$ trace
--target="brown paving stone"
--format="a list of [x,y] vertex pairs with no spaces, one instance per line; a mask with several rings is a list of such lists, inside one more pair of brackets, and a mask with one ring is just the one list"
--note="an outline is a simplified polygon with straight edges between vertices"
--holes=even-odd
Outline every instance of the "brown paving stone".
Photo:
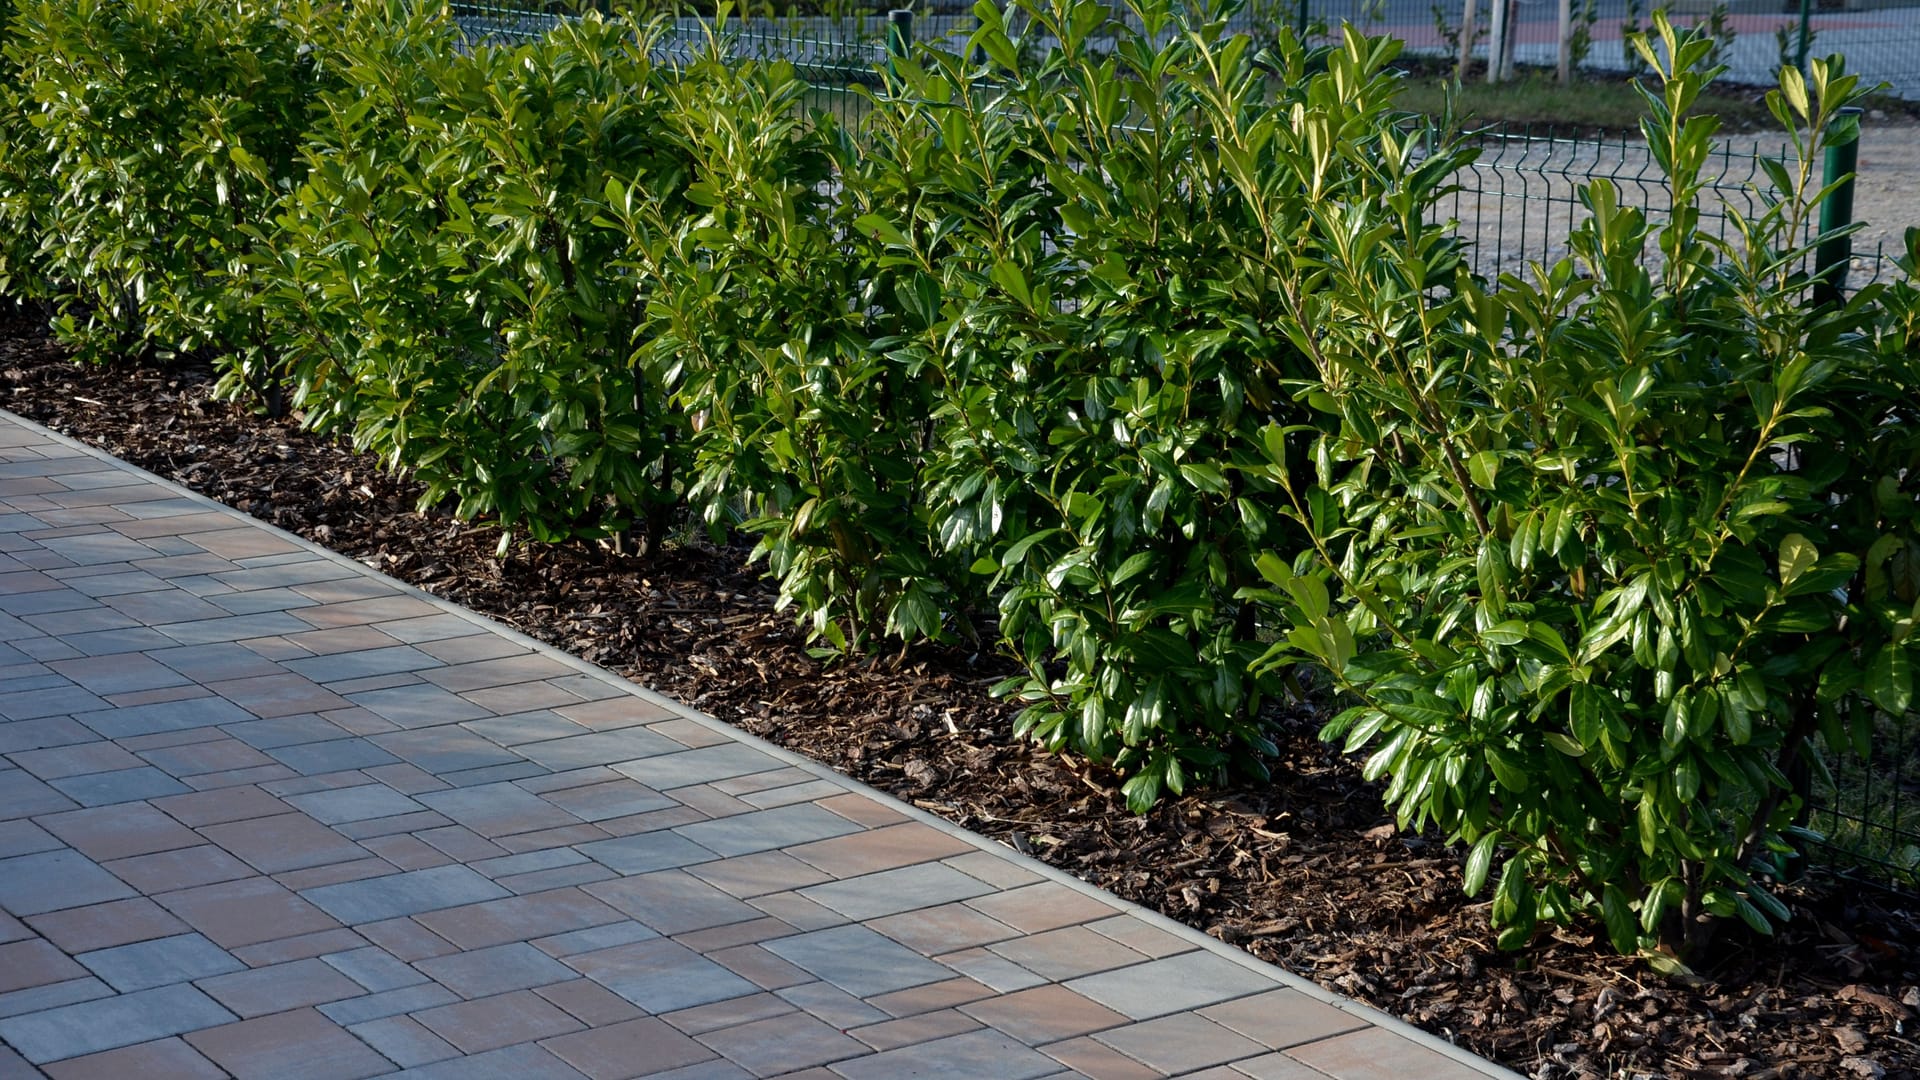
[[814,773],[796,766],[787,767],[714,781],[710,786],[716,791],[737,797],[800,785],[820,779]]
[[46,1064],[42,1068],[50,1080],[199,1080],[224,1080],[228,1075],[180,1038],[168,1038]]
[[226,733],[217,727],[203,727],[172,731],[162,731],[115,740],[120,747],[136,753],[152,749],[159,749],[226,738]]
[[995,991],[973,979],[962,977],[874,996],[867,999],[868,1003],[895,1017],[904,1017],[934,1010],[952,1007],[994,996]]
[[576,845],[611,838],[614,834],[590,824],[583,823],[494,838],[507,851],[517,853]]
[[213,773],[229,773],[258,768],[280,767],[278,762],[240,740],[230,738],[146,751],[140,754],[146,761],[177,777],[188,777]]
[[116,708],[124,708],[188,700],[200,700],[211,701],[215,698],[202,687],[195,685],[182,685],[107,695],[104,700]]
[[972,1030],[981,1026],[976,1019],[951,1009],[922,1013],[911,1017],[889,1020],[850,1029],[846,1032],[876,1050],[888,1050],[902,1046],[925,1042]]
[[459,664],[528,653],[526,647],[500,635],[484,632],[475,632],[433,641],[419,643],[416,647],[448,664]]
[[1090,1038],[1082,1037],[1040,1048],[1043,1052],[1073,1069],[1076,1074],[1089,1080],[1159,1080],[1167,1075]]
[[908,820],[900,811],[863,794],[849,792],[845,794],[816,801],[818,805],[852,821],[873,828],[881,827]]
[[871,1052],[866,1046],[805,1013],[793,1013],[703,1033],[697,1039],[758,1076],[769,1076],[815,1065],[822,1065]]
[[218,790],[171,796],[151,801],[152,805],[192,828],[287,813],[291,808],[273,796],[254,786],[236,786]]
[[508,715],[582,703],[581,699],[572,693],[545,681],[534,681],[466,691],[459,696],[478,706],[500,715]]
[[266,874],[366,858],[368,853],[364,848],[303,813],[290,812],[274,816],[200,827],[200,833]]
[[449,785],[414,765],[402,762],[394,764],[376,766],[361,770],[370,778],[402,794],[410,795],[422,792],[446,789]]
[[207,688],[262,718],[272,718],[303,713],[318,713],[350,707],[351,703],[337,694],[305,677],[294,672],[207,684]]
[[300,546],[279,536],[254,527],[232,527],[236,522],[230,517],[226,522],[229,527],[212,531],[200,531],[176,534],[185,536],[188,540],[212,554],[233,560],[304,551]]
[[458,951],[458,947],[411,919],[402,917],[359,926],[356,931],[369,941],[381,947],[398,959],[405,962],[446,955]]
[[752,812],[756,809],[753,805],[716,790],[710,785],[701,784],[674,789],[671,797],[688,809],[709,819],[727,817]]
[[203,774],[182,778],[187,785],[199,791],[207,791],[245,785],[257,785],[286,779],[299,775],[284,765],[275,764],[266,766],[230,771]]
[[693,1007],[663,1014],[663,1019],[685,1033],[692,1035],[795,1012],[796,1006],[772,993],[760,993]]
[[846,917],[795,892],[781,892],[758,897],[748,901],[750,905],[803,931],[822,929],[847,923]]
[[1400,1035],[1372,1026],[1361,1030],[1288,1049],[1287,1055],[1339,1080],[1368,1080],[1381,1076],[1417,1076],[1425,1080],[1485,1080],[1485,1074]]
[[644,832],[658,831],[709,820],[707,815],[689,806],[675,806],[669,808],[600,821],[594,823],[608,835],[632,835]]
[[196,845],[201,842],[196,833],[142,801],[110,805],[43,816],[35,819],[40,826],[89,857],[103,861]]
[[593,1080],[626,1080],[712,1059],[716,1053],[656,1018],[643,1017],[624,1022],[545,1040],[540,1045],[549,1052]]
[[518,941],[526,941],[585,928],[624,921],[628,916],[576,888],[561,889],[429,912],[414,917],[416,922],[463,949],[474,949]]
[[1215,1080],[1214,1072],[1224,1073],[1216,1080],[1242,1080],[1249,1077],[1253,1080],[1327,1080],[1327,1075],[1300,1062],[1282,1053],[1271,1053],[1263,1056],[1235,1062],[1232,1066],[1196,1075],[1192,1080]]
[[267,941],[233,949],[233,956],[252,967],[266,966],[313,958],[364,947],[368,944],[356,931],[344,928],[336,928]]
[[1126,1024],[1129,1018],[1061,986],[1048,984],[959,1006],[961,1011],[1030,1045],[1048,1043]]
[[196,986],[243,1019],[360,996],[367,992],[364,988],[318,958],[307,958],[199,980]]
[[644,1015],[638,1008],[599,984],[585,978],[579,978],[570,981],[534,988],[534,992],[590,1026],[597,1026],[622,1022]]
[[839,879],[923,863],[974,849],[972,844],[917,821],[909,821],[805,844],[785,849],[790,855]]
[[359,842],[362,847],[403,870],[415,870],[447,865],[455,861],[443,852],[411,835],[403,834],[367,838]]
[[188,926],[147,897],[137,897],[28,917],[25,921],[36,931],[68,953],[74,954],[188,932]]
[[1195,950],[1196,946],[1192,942],[1129,914],[1087,924],[1088,928],[1119,942],[1140,953],[1157,959]]
[[1063,981],[1080,976],[1113,969],[1144,961],[1147,957],[1083,926],[1076,926],[1019,937],[989,945],[989,950],[1051,981]]
[[672,935],[757,919],[761,912],[682,871],[664,870],[586,886],[587,892],[664,935]]
[[1005,892],[996,893],[966,901],[968,905],[1021,931],[1032,933],[1091,921],[1117,914],[1116,902],[1104,901],[1062,884],[1048,880]]
[[268,878],[257,877],[158,895],[154,899],[213,941],[228,949],[337,928],[338,923],[316,908]]
[[778,990],[814,981],[814,976],[756,945],[743,945],[709,952],[706,956],[766,990]]
[[185,1037],[196,1049],[240,1080],[356,1080],[392,1071],[392,1065],[345,1030],[309,1007],[194,1032]]
[[202,844],[197,846],[119,859],[103,863],[103,867],[143,893],[149,894],[176,890],[252,876],[255,870],[216,845]]
[[441,610],[425,601],[401,594],[390,594],[368,598],[331,602],[293,610],[291,614],[312,625],[325,629],[363,626],[371,623],[439,614]]
[[370,626],[355,625],[346,627],[285,634],[286,641],[317,655],[326,655],[399,646],[401,642]]
[[405,833],[414,834],[418,840],[418,833],[442,828],[451,824],[446,817],[434,811],[421,811],[345,823],[335,826],[336,831],[356,841]]
[[416,1020],[465,1053],[472,1054],[518,1043],[542,1039],[584,1029],[585,1025],[528,989],[439,1007],[413,1014]]
[[687,871],[736,897],[747,898],[774,892],[797,889],[831,880],[830,876],[812,865],[802,862],[783,851],[776,850],[718,860],[690,867]]
[[44,940],[26,940],[0,946],[0,994],[36,986],[85,977],[90,973],[58,949]]
[[676,717],[647,725],[649,729],[684,745],[691,749],[724,744],[733,740],[727,734],[694,720],[682,717]]
[[8,755],[15,764],[42,780],[48,780],[137,767],[145,763],[113,742],[101,741],[33,750],[16,751]]
[[1274,1049],[1283,1049],[1369,1026],[1360,1016],[1334,1007],[1290,988],[1283,988],[1199,1009],[1199,1015]]
[[560,715],[592,729],[604,730],[676,718],[673,713],[664,707],[637,696],[622,696],[553,709]]
[[925,955],[932,956],[1007,940],[1018,936],[1018,931],[961,903],[949,903],[867,921],[871,928]]

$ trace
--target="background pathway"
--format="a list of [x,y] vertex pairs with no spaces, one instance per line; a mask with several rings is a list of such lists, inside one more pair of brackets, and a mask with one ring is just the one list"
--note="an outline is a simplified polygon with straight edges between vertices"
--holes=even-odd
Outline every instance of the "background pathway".
[[492,623],[1,412],[0,419],[0,1077],[339,1080],[372,1076],[717,1080],[781,1075],[820,1080],[1203,1077],[1207,1080],[1512,1076],[1463,1052]]

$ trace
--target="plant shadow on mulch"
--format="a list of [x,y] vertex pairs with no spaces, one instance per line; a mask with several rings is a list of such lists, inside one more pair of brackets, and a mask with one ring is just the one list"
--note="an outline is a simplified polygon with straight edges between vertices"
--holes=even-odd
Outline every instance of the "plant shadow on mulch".
[[1399,835],[1355,764],[1313,738],[1319,719],[1305,711],[1275,718],[1281,748],[1271,782],[1166,799],[1144,818],[1127,813],[1110,774],[1008,740],[1011,710],[986,692],[1009,668],[1000,657],[945,648],[822,666],[738,549],[688,542],[640,559],[586,545],[559,546],[497,561],[495,531],[414,512],[417,490],[344,446],[210,399],[208,371],[74,367],[33,320],[0,316],[0,405],[507,624],[979,832],[1534,1077],[1920,1077],[1920,901],[1817,880],[1782,890],[1797,918],[1773,941],[1728,926],[1716,962],[1693,987],[1665,981],[1609,952],[1592,927],[1553,934],[1519,955],[1495,951],[1484,906],[1461,895],[1460,855],[1429,838]]

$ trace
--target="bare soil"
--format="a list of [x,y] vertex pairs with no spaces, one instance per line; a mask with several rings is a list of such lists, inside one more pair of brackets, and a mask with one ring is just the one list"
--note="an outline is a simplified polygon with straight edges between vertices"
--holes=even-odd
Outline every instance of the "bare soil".
[[985,692],[1008,668],[997,656],[937,648],[827,665],[814,660],[740,549],[687,542],[639,559],[586,545],[553,547],[495,560],[492,530],[414,511],[418,489],[339,444],[211,399],[206,370],[76,369],[31,321],[0,325],[0,405],[588,659],[1335,989],[1381,1008],[1539,1080],[1599,1077],[1920,1077],[1920,900],[1814,879],[1781,890],[1797,918],[1774,940],[1729,927],[1696,983],[1669,982],[1609,952],[1592,926],[1546,934],[1521,953],[1496,952],[1483,905],[1461,895],[1460,854],[1427,837],[1398,834],[1356,766],[1316,740],[1313,708],[1273,718],[1282,738],[1271,782],[1167,799],[1143,818],[1126,813],[1111,775],[1074,758],[1047,755],[1007,738],[1009,710]]

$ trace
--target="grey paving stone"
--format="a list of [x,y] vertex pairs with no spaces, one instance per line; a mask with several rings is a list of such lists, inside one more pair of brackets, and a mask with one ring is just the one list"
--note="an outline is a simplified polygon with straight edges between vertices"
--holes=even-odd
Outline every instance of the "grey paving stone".
[[460,1001],[458,995],[438,984],[427,982],[421,984],[320,1005],[317,1010],[335,1022],[344,1026],[436,1007]]
[[924,863],[799,889],[800,895],[840,912],[855,920],[864,920],[971,898],[996,891],[993,886],[940,863]]
[[263,612],[246,615],[234,615],[156,625],[155,629],[182,644],[210,644],[303,632],[313,628],[288,612]]
[[712,861],[720,857],[712,851],[671,831],[634,834],[575,846],[575,850],[622,874],[638,874]]
[[[615,770],[654,789],[664,790],[786,768],[787,764],[755,748],[741,743],[726,743],[697,749],[661,753],[656,756],[614,765]],[[654,737],[670,742],[663,737],[649,731]]]
[[270,588],[239,592],[231,592],[209,596],[208,601],[231,614],[250,614],[272,611],[289,611],[301,608],[315,606],[318,602],[289,588]]
[[107,708],[108,704],[90,691],[60,679],[66,685],[54,688],[26,689],[10,693],[0,693],[0,720],[26,720],[50,716],[83,713]]
[[148,627],[134,627],[79,634],[64,635],[62,641],[84,656],[122,655],[174,646],[173,640]]
[[425,809],[419,803],[383,784],[375,783],[288,796],[283,800],[306,812],[310,816],[323,823],[331,825],[416,812]]
[[952,978],[954,971],[921,956],[862,925],[845,925],[766,942],[763,947],[785,960],[862,998]]
[[125,739],[141,735],[188,730],[251,721],[255,716],[225,699],[210,696],[112,709],[107,711],[78,713],[74,718],[106,738]]
[[324,955],[320,959],[371,992],[378,993],[428,982],[427,976],[393,956],[382,947],[368,947]]
[[505,782],[419,794],[416,798],[426,806],[486,836],[570,826],[580,824],[579,819],[510,783]]
[[35,1013],[67,1005],[114,995],[114,991],[103,982],[90,976],[0,994],[0,1018]]
[[568,932],[539,939],[534,944],[543,951],[558,958],[613,948],[618,946],[660,937],[656,932],[635,921],[622,922]]
[[463,787],[495,784],[549,775],[546,769],[531,762],[522,761],[440,774],[437,778],[453,787]]
[[406,645],[351,651],[285,661],[283,666],[318,683],[329,683],[372,676],[425,670],[444,666],[443,662],[427,653]]
[[412,729],[476,719],[488,715],[487,711],[455,695],[430,684],[417,684],[348,694],[349,700],[402,728]]
[[242,970],[246,966],[226,951],[199,934],[192,933],[156,939],[80,954],[75,958],[116,990],[125,993]]
[[607,782],[566,788],[545,793],[547,800],[586,821],[595,822],[679,806],[676,800],[623,777]]
[[351,738],[324,742],[317,742],[268,748],[265,752],[279,762],[300,774],[309,776],[395,764],[400,760],[367,739]]
[[[521,755],[550,769],[561,770],[626,762],[658,755],[680,755],[685,751],[682,745],[643,727],[634,727],[610,731],[596,732],[549,741],[520,744],[516,748]],[[688,780],[687,783],[697,783],[701,780]]]
[[149,657],[195,681],[207,683],[282,674],[280,666],[239,645],[227,643],[182,646],[173,643],[171,647],[154,649],[148,653]]
[[49,666],[96,694],[115,694],[186,685],[192,680],[142,654],[115,656],[110,660],[93,658],[55,662]]
[[[76,566],[135,561],[151,558],[157,553],[139,542],[109,530],[85,535],[49,538],[37,541],[44,547],[61,555]],[[113,482],[100,486],[126,486],[128,476],[116,469],[100,474]]]
[[[78,804],[22,769],[0,767],[0,820],[9,820],[76,808]],[[8,734],[4,729],[0,729],[0,738]]]
[[509,896],[509,891],[462,865],[455,864],[303,890],[300,896],[344,924],[355,925]]
[[987,1076],[1000,1080],[1033,1080],[1060,1072],[1060,1063],[999,1032],[988,1029],[951,1036],[930,1042],[917,1043],[880,1053],[834,1064],[832,1069],[851,1080],[893,1080],[898,1077],[910,1076],[932,1080],[975,1080]]
[[735,923],[752,921],[763,916],[763,912],[734,898],[700,879],[676,870],[658,872],[585,886],[583,891],[666,936]]
[[257,749],[266,750],[281,747],[339,740],[351,737],[351,733],[317,715],[309,714],[296,714],[287,716],[224,725],[223,730]]
[[670,940],[657,938],[568,957],[564,963],[648,1012],[657,1014],[759,993],[761,988],[688,948]]
[[859,831],[861,826],[814,804],[803,804],[743,814],[679,827],[674,831],[723,856],[740,855],[824,839]]
[[68,717],[45,717],[29,720],[0,722],[0,754],[94,742],[99,741],[99,735]]
[[[349,565],[343,565],[316,553],[298,552],[282,556],[267,557],[273,562],[262,565],[251,559],[245,561],[253,565],[243,569],[215,572],[213,578],[237,590],[250,590],[293,586],[356,577],[365,572]],[[302,623],[293,631],[272,631],[272,633],[293,632],[312,628],[310,624]]]
[[388,751],[430,773],[441,774],[522,762],[522,756],[458,726],[440,726],[420,730],[397,732],[373,736],[372,741]]
[[550,848],[467,863],[471,868],[491,878],[498,879],[504,877],[581,864],[589,861],[588,857],[571,848]]
[[1276,987],[1276,980],[1211,952],[1196,951],[1072,980],[1064,985],[1084,996],[1135,1020],[1147,1019],[1201,1007]]
[[235,1021],[234,1015],[190,984],[175,984],[0,1020],[0,1036],[30,1061],[36,1064],[127,1046]]
[[131,897],[137,894],[113,875],[77,851],[63,849],[0,860],[0,908],[16,916],[25,916]]
[[48,783],[83,806],[101,806],[187,793],[195,790],[157,768],[148,766],[56,779]]
[[467,999],[471,999],[572,980],[579,976],[574,970],[523,941],[417,961],[413,966]]

